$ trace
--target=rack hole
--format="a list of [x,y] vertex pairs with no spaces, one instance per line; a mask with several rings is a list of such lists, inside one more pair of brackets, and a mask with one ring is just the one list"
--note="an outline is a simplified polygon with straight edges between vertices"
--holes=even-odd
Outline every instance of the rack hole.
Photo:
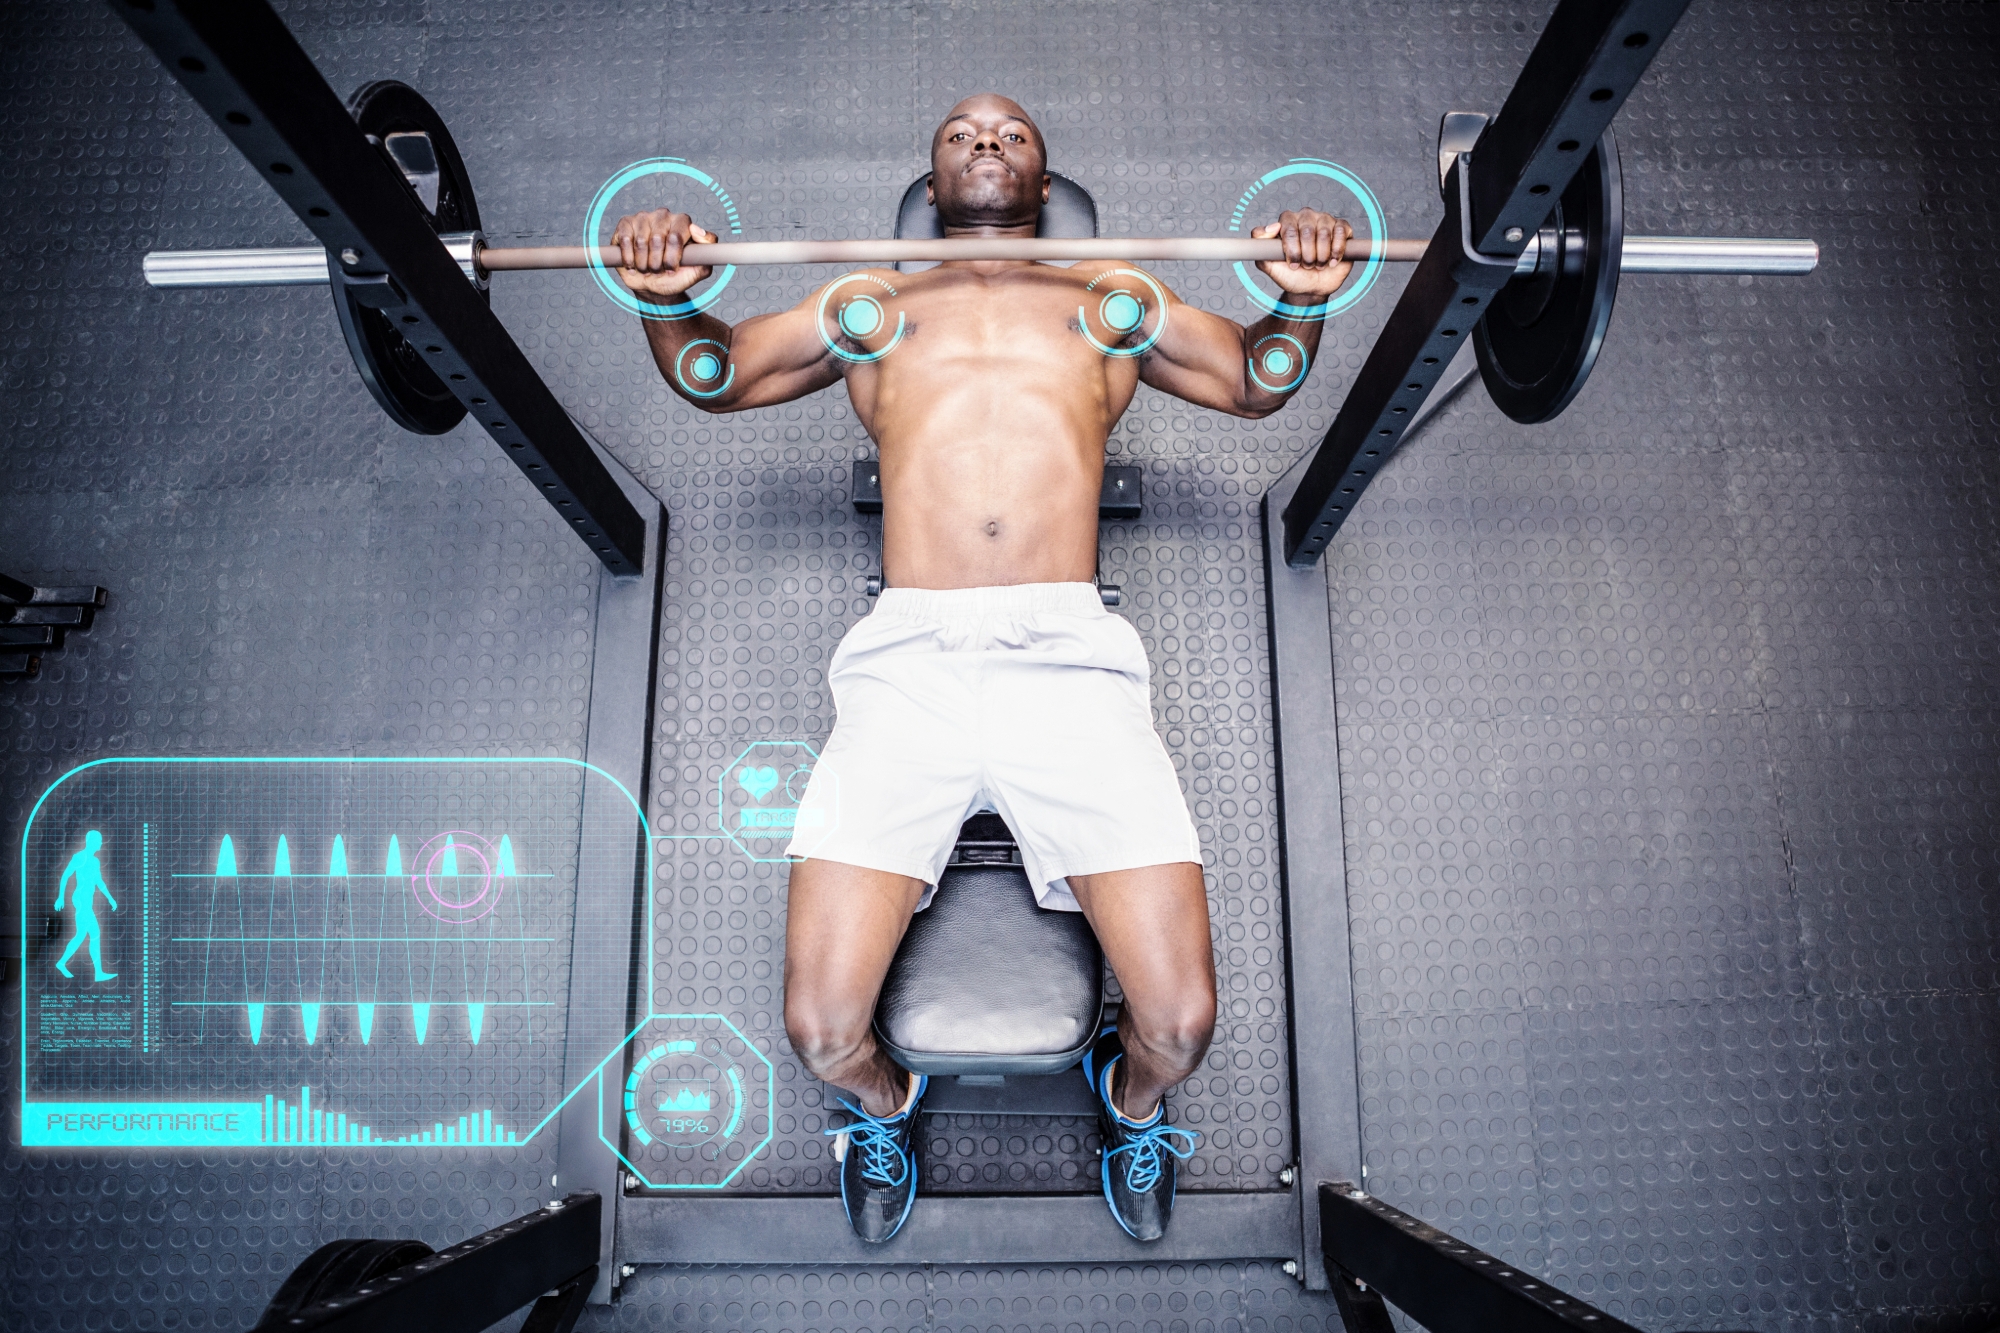
[[224,118],[231,124],[239,126],[247,126],[251,124],[251,118],[246,114],[239,111],[229,111]]
[[415,325],[420,322],[419,317],[414,315],[406,315],[402,317],[402,323]]
[[308,209],[308,215],[317,218],[325,218],[331,215],[327,209],[315,206]]
[[1636,32],[1625,37],[1623,45],[1628,48],[1633,49],[1641,48],[1647,45],[1650,39],[1648,34],[1641,32]]
[[1441,331],[1443,337],[1455,337],[1459,332],[1455,329],[1448,328]]
[[443,350],[442,346],[434,345],[426,345],[426,351],[433,354],[440,354]]
[[1435,357],[1424,357],[1422,363],[1426,365],[1434,365],[1438,363],[1439,358]]
[[177,63],[182,70],[193,73],[205,72],[206,66],[204,62],[197,58],[190,56],[183,56]]
[[1568,152],[1573,152],[1580,146],[1579,141],[1572,139],[1568,139],[1561,141],[1558,145],[1559,151]]
[[1613,90],[1608,88],[1599,88],[1590,93],[1589,100],[1594,103],[1602,103],[1611,100],[1614,95]]
[[1475,296],[1462,298],[1462,304],[1467,305],[1477,305],[1479,302],[1479,298]]
[[1531,195],[1541,196],[1549,193],[1550,187],[1546,184],[1535,184],[1530,190]]
[[290,164],[281,161],[271,163],[269,168],[272,174],[283,176],[293,175],[293,169]]

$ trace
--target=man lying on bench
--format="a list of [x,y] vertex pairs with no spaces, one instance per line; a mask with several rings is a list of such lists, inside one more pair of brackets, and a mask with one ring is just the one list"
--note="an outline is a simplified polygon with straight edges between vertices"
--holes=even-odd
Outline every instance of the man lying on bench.
[[[1041,905],[1085,912],[1124,991],[1123,1012],[1082,1061],[1101,1110],[1104,1192],[1117,1223],[1140,1241],[1163,1235],[1173,1203],[1177,1160],[1191,1155],[1197,1135],[1167,1124],[1163,1094],[1198,1068],[1213,1035],[1215,984],[1201,850],[1174,768],[1154,729],[1144,646],[1133,627],[1103,606],[1094,584],[1105,441],[1142,382],[1199,406],[1253,419],[1275,413],[1302,383],[1320,336],[1319,310],[1348,278],[1346,221],[1305,209],[1253,232],[1282,238],[1286,262],[1259,265],[1284,293],[1275,313],[1247,327],[1187,305],[1145,272],[1123,263],[952,262],[915,275],[872,269],[833,280],[795,308],[730,324],[696,311],[643,324],[662,375],[686,401],[711,413],[772,406],[845,381],[856,415],[879,446],[885,587],[871,614],[847,631],[827,670],[838,719],[811,781],[837,774],[841,819],[790,871],[784,1021],[805,1067],[851,1094],[855,1122],[836,1132],[843,1201],[856,1234],[873,1243],[893,1236],[908,1215],[919,1181],[914,1135],[927,1080],[894,1064],[870,1031],[879,989],[912,914],[926,906],[964,819],[990,803],[1014,832]],[[1043,135],[1018,104],[984,94],[957,105],[933,135],[931,195],[948,237],[1032,237],[1049,188]],[[715,237],[678,211],[626,216],[614,232],[626,285],[655,302],[678,297],[711,274],[699,254]]]

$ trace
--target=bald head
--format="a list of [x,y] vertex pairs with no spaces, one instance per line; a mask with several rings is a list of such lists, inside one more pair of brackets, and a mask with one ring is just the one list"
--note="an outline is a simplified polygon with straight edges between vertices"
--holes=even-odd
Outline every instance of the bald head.
[[948,233],[1033,232],[1047,195],[1046,145],[1039,127],[1015,100],[997,94],[981,93],[960,101],[940,124],[933,138],[930,196]]

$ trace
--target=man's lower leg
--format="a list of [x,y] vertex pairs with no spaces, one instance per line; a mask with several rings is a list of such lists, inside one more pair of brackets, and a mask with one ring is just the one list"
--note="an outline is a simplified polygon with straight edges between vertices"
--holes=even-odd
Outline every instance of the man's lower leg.
[[1120,1022],[1123,1056],[1114,1068],[1113,1096],[1115,1108],[1130,1119],[1141,1121],[1148,1119],[1158,1107],[1165,1092],[1179,1083],[1198,1067],[1205,1048],[1189,1060],[1185,1051],[1162,1052],[1147,1043],[1142,1033]]
[[907,1099],[912,1077],[892,1061],[870,1033],[847,1052],[830,1058],[802,1052],[809,1071],[822,1080],[851,1094],[870,1115],[893,1116]]

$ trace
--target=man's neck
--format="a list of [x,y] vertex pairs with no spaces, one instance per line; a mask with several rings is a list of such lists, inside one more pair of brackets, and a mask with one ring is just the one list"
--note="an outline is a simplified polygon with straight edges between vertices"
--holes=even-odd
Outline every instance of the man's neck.
[[[1010,225],[973,225],[961,226],[944,224],[944,239],[1032,239],[1038,234],[1038,222]],[[941,268],[978,273],[988,275],[1035,265],[1035,260],[975,260],[971,261],[950,261],[940,264]]]

